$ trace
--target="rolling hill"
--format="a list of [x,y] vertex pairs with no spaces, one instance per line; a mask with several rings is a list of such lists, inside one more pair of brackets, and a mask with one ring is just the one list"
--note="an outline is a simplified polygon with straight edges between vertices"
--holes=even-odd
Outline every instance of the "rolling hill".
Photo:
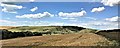
[[85,29],[86,28],[72,26],[19,26],[14,28],[10,28],[7,30],[12,31],[18,32],[25,31],[38,32],[42,32],[50,30],[53,31],[58,31],[69,30],[73,30],[73,31]]
[[[36,32],[51,32],[64,33],[77,33],[81,31],[81,30],[85,30],[86,29],[87,32],[91,32],[91,31],[94,32],[98,30],[85,28],[81,27],[73,26],[20,26],[18,27],[17,27],[6,29],[13,32],[23,32],[27,31]],[[87,31],[87,30],[88,30],[89,31]]]

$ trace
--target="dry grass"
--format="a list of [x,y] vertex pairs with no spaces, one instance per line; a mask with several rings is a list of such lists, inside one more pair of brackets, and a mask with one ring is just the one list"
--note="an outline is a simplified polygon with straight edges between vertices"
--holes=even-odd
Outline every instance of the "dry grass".
[[13,28],[13,26],[0,26],[0,29],[8,29]]
[[0,40],[1,41],[2,41],[2,45],[5,46],[96,46],[99,44],[97,43],[103,42],[107,42],[107,43],[102,45],[102,46],[106,46],[106,44],[112,43],[104,37],[91,33],[84,33],[82,34],[71,34],[59,35],[55,35],[41,36],[26,37],[21,38],[9,39],[5,40]]

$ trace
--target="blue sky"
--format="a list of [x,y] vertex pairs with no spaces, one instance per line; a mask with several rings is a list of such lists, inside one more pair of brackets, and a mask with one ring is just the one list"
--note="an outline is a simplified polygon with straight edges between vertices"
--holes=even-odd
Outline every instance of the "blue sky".
[[114,29],[118,28],[118,21],[119,23],[118,18],[119,18],[118,15],[118,7],[117,3],[116,5],[109,5],[109,4],[107,5],[100,2],[15,2],[17,3],[13,2],[15,3],[1,3],[0,9],[1,8],[2,8],[1,13],[2,15],[1,16],[0,23],[1,21],[0,25],[3,26],[77,26],[89,28],[98,29]]
[[1,0],[1,2],[100,2],[102,0]]

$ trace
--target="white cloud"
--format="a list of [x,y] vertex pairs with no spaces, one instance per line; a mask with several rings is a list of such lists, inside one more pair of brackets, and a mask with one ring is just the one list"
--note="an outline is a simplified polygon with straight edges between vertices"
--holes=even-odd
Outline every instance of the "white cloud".
[[105,21],[101,20],[103,21],[92,21],[81,23],[80,24],[82,27],[95,29],[107,30],[112,29],[118,29],[118,22],[111,22]]
[[120,17],[116,16],[111,18],[107,18],[104,20],[111,21],[119,21]]
[[119,4],[120,0],[102,0],[101,3],[102,3],[106,6],[113,6]]
[[30,11],[34,12],[35,11],[39,8],[37,7],[35,7],[30,10]]
[[59,16],[68,17],[80,17],[85,15],[86,13],[87,12],[83,10],[79,12],[66,13],[62,12],[59,12],[58,14]]
[[23,6],[14,5],[1,3],[1,5],[0,6],[4,8],[2,10],[3,12],[14,13],[18,13],[14,10],[21,9],[23,8]]
[[34,2],[36,0],[30,0],[28,1]]
[[106,9],[103,7],[97,7],[99,8],[94,8],[90,11],[93,12],[100,12]]
[[22,9],[23,7],[24,6],[19,6],[15,5],[5,4],[1,3],[1,6],[4,7],[13,8],[18,9]]
[[53,17],[54,15],[48,12],[43,12],[43,13],[31,14],[25,14],[20,16],[16,16],[16,18],[36,18],[49,17]]
[[10,10],[6,8],[3,8],[2,10],[3,12],[14,13],[16,14],[18,12]]
[[67,19],[74,20],[76,18],[60,18],[63,19]]
[[5,20],[1,20],[0,18],[0,22],[3,23],[11,23],[9,24],[13,23],[11,24],[15,23],[16,23],[16,22]]
[[84,17],[86,18],[94,20],[98,20],[96,18],[92,17]]
[[9,19],[11,18],[7,18],[5,19]]
[[25,21],[23,22],[27,22],[29,21]]
[[64,26],[64,23],[59,23],[55,22],[57,23],[50,23],[46,25],[53,26]]

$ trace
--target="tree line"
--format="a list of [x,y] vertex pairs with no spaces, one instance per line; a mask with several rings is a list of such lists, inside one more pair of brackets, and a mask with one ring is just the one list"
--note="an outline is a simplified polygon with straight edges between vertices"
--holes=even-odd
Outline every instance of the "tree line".
[[1,30],[0,31],[0,35],[1,39],[7,39],[20,37],[33,36],[42,36],[42,33],[38,32],[32,32],[28,31],[20,32],[12,32],[5,29]]

